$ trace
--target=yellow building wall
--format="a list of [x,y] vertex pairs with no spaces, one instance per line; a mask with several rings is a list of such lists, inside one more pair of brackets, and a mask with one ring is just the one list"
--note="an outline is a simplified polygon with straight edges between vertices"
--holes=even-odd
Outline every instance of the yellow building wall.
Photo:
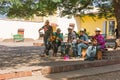
[[[103,25],[105,21],[107,21],[107,28],[106,29],[107,29],[107,35],[110,33],[108,31],[109,30],[109,21],[115,21],[115,25],[116,25],[116,19],[113,17],[109,19],[101,18],[100,20],[98,17],[95,17],[93,18],[94,17],[86,16],[81,18],[81,19],[79,19],[80,21],[79,22],[80,23],[80,26],[78,27],[78,32],[80,30],[80,28],[85,28],[89,34],[89,35],[94,35],[94,32],[97,27],[100,28],[103,34]],[[80,18],[80,17],[79,18]]]

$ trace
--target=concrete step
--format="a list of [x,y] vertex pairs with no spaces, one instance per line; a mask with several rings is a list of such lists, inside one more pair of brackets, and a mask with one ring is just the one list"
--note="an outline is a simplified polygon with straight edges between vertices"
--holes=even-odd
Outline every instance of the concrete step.
[[115,50],[113,51],[108,51],[104,53],[103,54],[103,59],[111,60],[112,59],[120,59],[120,50]]
[[[79,78],[88,76],[92,76],[93,75],[106,73],[116,71],[120,71],[120,66],[119,68],[120,64],[116,65],[108,66],[98,67],[90,68],[82,69],[74,71],[65,72],[54,74],[53,74],[48,75],[44,76],[50,78],[53,80],[57,79],[58,80],[63,80],[61,79],[68,80],[74,80],[72,79],[77,80],[75,79],[81,80]],[[53,78],[55,79],[53,79],[51,78]]]
[[115,60],[120,59],[120,56],[103,56],[103,59],[107,60],[105,59],[110,60],[111,60],[115,59],[117,59]]
[[55,73],[65,72],[70,71],[76,70],[89,68],[94,67],[107,66],[108,65],[119,64],[120,63],[120,59],[117,59],[113,60],[102,60],[88,61],[82,61],[84,62],[76,61],[71,61],[69,62],[70,61],[66,62],[58,63],[60,62],[54,63],[54,67],[53,65],[45,67],[41,70],[42,75],[50,74]]
[[38,66],[41,66],[41,68],[26,71],[26,70],[17,71],[17,69],[14,73],[13,71],[8,73],[4,73],[2,74],[1,72],[0,76],[0,80],[4,80],[8,79],[6,80],[13,78],[25,77],[29,76],[33,76],[35,72],[36,73],[44,76],[46,75],[58,73],[67,72],[72,71],[85,69],[90,68],[99,67],[111,65],[120,64],[120,59],[118,60],[102,60],[88,61],[75,60],[61,61],[51,62],[43,63],[42,63]]
[[109,55],[120,54],[120,50],[115,50],[111,51],[107,51],[104,53],[102,54],[106,55]]
[[[120,71],[120,66],[119,68],[120,64],[115,64],[117,65],[112,65],[99,67],[89,68],[76,70],[74,71],[65,72],[57,73],[53,74],[45,75],[44,76],[39,74],[31,76],[32,77],[25,77],[21,78],[9,79],[12,80],[84,80],[80,78],[95,76],[94,75],[96,76],[97,75],[105,74],[103,75],[110,73],[115,72],[113,73]],[[103,78],[105,77],[102,77],[102,79],[99,78],[101,77],[97,77],[97,78],[93,80],[101,80],[103,79],[106,80],[106,79]],[[115,80],[119,80],[119,74],[117,75],[118,79],[113,79]],[[107,76],[106,76],[107,78],[107,79],[108,80],[111,79]],[[86,80],[90,80],[88,79],[83,79]],[[92,80],[94,79],[89,79]]]

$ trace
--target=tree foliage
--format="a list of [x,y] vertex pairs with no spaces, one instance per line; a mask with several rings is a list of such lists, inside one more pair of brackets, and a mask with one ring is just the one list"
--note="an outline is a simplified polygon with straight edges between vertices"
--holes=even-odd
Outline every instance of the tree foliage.
[[13,18],[17,17],[18,18],[29,18],[34,16],[35,15],[40,16],[44,16],[51,15],[55,13],[57,9],[57,4],[58,4],[60,0],[4,0],[0,1],[0,12],[1,14],[5,14],[9,17]]
[[[118,26],[117,26],[119,33],[119,37],[120,35],[120,0],[0,0],[0,14],[5,15],[6,15],[11,18],[30,18],[34,16],[34,15],[39,16],[46,16],[54,14],[59,10],[60,14],[60,16],[81,16],[79,17],[86,15],[95,16],[97,15],[93,13],[95,12],[87,12],[86,14],[86,11],[90,11],[95,8],[94,7],[95,6],[96,7],[98,8],[97,16],[99,16],[99,18],[106,17],[104,18],[109,18],[113,16],[115,16],[117,21]],[[94,6],[93,6],[93,2],[94,4]]]
[[97,16],[99,16],[99,18],[106,17],[104,18],[108,18],[111,17],[115,15],[114,10],[114,5],[112,4],[112,0],[1,0],[0,3],[0,14],[6,14],[8,17],[13,18],[17,17],[18,18],[30,18],[34,16],[34,15],[39,16],[46,16],[55,14],[57,10],[58,12],[58,9],[60,13],[58,14],[61,16],[69,16],[67,17],[75,16],[79,16],[81,17],[85,15],[95,16],[96,16],[96,14],[94,15],[94,12],[87,12],[86,14],[86,11],[89,11],[93,9],[94,8],[93,4],[94,2],[94,5],[99,8],[98,9]]
[[[9,17],[13,18],[17,17],[18,18],[29,18],[35,16],[33,15],[40,16],[44,16],[51,15],[55,13],[58,9],[60,13],[60,16],[64,16],[68,15],[69,16],[74,16],[72,15],[76,16],[77,15],[82,16],[84,15],[86,10],[92,9],[91,5],[93,2],[94,1],[98,1],[96,0],[1,0],[0,3],[0,12],[1,14],[5,14]],[[114,9],[111,3],[111,6],[107,6],[106,4],[100,5],[102,4],[98,2],[97,4],[100,6],[96,6],[100,8],[99,12],[99,16],[102,17],[102,16],[109,17],[113,16]],[[94,14],[92,13],[87,14],[91,16]],[[107,1],[105,0],[101,0],[102,2]]]
[[70,15],[68,16],[78,15],[82,15],[82,10],[86,8],[88,8],[88,6],[91,2],[93,0],[62,0],[59,6],[60,14],[61,16]]

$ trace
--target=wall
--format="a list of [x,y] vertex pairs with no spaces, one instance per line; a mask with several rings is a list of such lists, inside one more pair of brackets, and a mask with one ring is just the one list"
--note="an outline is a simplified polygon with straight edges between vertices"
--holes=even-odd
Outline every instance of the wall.
[[4,20],[0,20],[0,38],[3,39],[7,39],[12,38],[15,33],[16,35],[19,28],[23,28],[24,30],[24,36],[25,38],[29,38],[38,39],[39,35],[38,30],[43,24],[44,23],[30,22],[16,21]]
[[[16,35],[19,28],[23,28],[24,30],[24,37],[27,38],[31,38],[35,40],[38,39],[39,35],[38,31],[40,27],[41,28],[43,26],[44,22],[39,22],[41,23],[36,22],[32,22],[22,21],[8,20],[3,19],[3,21],[1,18],[0,23],[0,39],[2,40],[6,39],[13,38],[13,36],[15,33]],[[68,19],[64,17],[65,18],[56,17],[56,21],[54,17],[54,20],[51,20],[53,18],[51,17],[47,19],[51,21],[49,22],[54,23],[54,22],[57,23],[59,28],[61,28],[62,32],[63,34],[64,32],[64,35],[68,33],[67,28],[68,30],[69,23],[75,23],[76,25],[74,18],[70,19]],[[75,26],[75,30],[77,30],[77,26]]]
[[[94,32],[97,26],[98,27],[102,30],[102,34],[103,32],[103,26],[105,21],[107,21],[107,27],[106,25],[107,29],[107,33],[108,35],[109,23],[108,25],[109,21],[115,20],[114,21],[117,21],[116,20],[114,17],[109,19],[107,19],[103,18],[99,19],[96,17],[93,18],[88,16],[84,16],[86,17],[81,17],[83,18],[79,20],[80,24],[80,27],[78,27],[78,30],[80,30],[80,28],[85,28],[88,30],[86,31],[90,33],[90,35],[94,35]],[[115,23],[116,26],[116,22]]]

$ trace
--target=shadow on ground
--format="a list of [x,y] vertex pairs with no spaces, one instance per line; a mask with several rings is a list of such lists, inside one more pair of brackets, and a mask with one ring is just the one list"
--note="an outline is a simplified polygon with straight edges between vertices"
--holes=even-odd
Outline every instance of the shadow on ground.
[[40,54],[43,53],[44,47],[39,47],[31,46],[27,47],[23,46],[17,47],[12,47],[2,46],[1,44],[0,49],[0,68],[1,70],[9,68],[16,68],[22,66],[29,66],[36,63],[37,64],[41,63],[42,62],[47,61],[47,59],[45,58],[41,59]]
[[[72,61],[68,61],[64,62],[66,61],[54,61],[56,60],[52,58],[52,59],[49,57],[41,57],[41,53],[45,52],[44,51],[44,47],[27,46],[13,47],[9,47],[0,45],[0,69],[3,70],[9,68],[16,68],[14,69],[24,66],[28,66],[26,67],[35,66],[49,66],[47,65],[51,66],[56,65],[56,66],[61,64],[61,62],[62,62],[62,66],[64,64],[68,64],[72,62]],[[74,62],[77,63],[77,61],[73,61],[73,62],[74,64]]]

